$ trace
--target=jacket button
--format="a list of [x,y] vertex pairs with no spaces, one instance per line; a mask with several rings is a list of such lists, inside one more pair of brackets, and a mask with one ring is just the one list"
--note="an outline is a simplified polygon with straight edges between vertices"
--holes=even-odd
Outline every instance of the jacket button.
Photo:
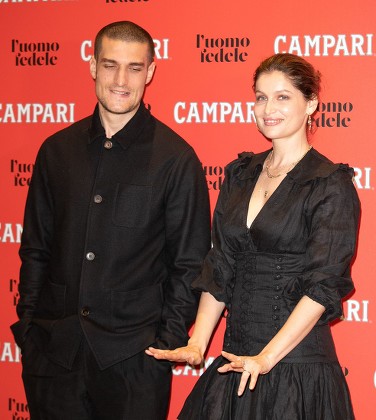
[[100,203],[104,200],[103,199],[101,195],[95,195],[94,198],[94,202],[96,203]]
[[89,309],[87,308],[82,308],[81,311],[81,315],[85,317],[87,317],[90,313]]
[[113,146],[112,142],[110,140],[106,140],[104,143],[104,147],[107,149],[111,149]]
[[95,258],[95,254],[92,252],[88,252],[86,255],[86,259],[90,261],[94,260]]

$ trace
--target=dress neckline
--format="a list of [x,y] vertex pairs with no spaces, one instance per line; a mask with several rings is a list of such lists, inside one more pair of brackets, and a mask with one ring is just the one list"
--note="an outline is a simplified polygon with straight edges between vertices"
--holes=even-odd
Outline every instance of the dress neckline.
[[245,225],[248,231],[251,231],[253,226],[258,219],[261,218],[265,207],[267,207],[269,202],[272,201],[276,194],[278,195],[279,192],[287,182],[286,179],[291,178],[289,175],[291,172],[295,171],[310,153],[313,149],[312,145],[303,156],[294,166],[291,170],[287,172],[285,176],[281,181],[276,188],[270,195],[268,199],[262,206],[253,219],[252,221],[248,226],[248,215],[250,204],[252,197],[255,192],[255,188],[262,172],[263,167],[272,149],[268,151],[262,160],[260,159],[258,163],[258,172],[254,183],[253,188],[250,192],[246,207],[245,221]]

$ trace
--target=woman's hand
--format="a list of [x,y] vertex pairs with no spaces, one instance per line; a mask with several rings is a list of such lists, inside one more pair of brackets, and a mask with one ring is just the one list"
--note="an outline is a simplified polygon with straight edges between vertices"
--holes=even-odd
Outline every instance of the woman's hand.
[[216,300],[210,293],[202,291],[198,310],[194,326],[194,330],[192,335],[188,341],[187,345],[173,350],[167,350],[157,349],[153,347],[149,347],[145,352],[149,355],[157,359],[168,360],[172,362],[187,362],[191,365],[199,365],[202,363],[206,349],[213,331],[216,326],[221,315],[225,307],[225,304]]
[[188,344],[187,346],[174,349],[175,350],[166,350],[158,349],[151,347],[144,351],[149,355],[157,359],[168,360],[174,362],[186,362],[192,365],[200,365],[203,359],[203,355],[198,346],[192,344]]
[[266,355],[261,354],[254,356],[239,356],[229,353],[222,351],[223,356],[231,362],[219,367],[217,372],[223,373],[231,371],[241,373],[241,378],[238,390],[238,396],[242,395],[245,389],[248,380],[250,377],[249,389],[252,390],[254,389],[259,375],[268,373],[272,369],[272,364]]

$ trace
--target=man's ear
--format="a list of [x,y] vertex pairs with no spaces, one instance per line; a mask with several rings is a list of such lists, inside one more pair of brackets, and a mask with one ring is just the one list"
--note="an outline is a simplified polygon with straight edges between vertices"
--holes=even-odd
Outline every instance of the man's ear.
[[150,83],[151,79],[152,80],[156,67],[156,65],[154,61],[148,66],[147,73],[146,84]]
[[96,60],[93,55],[90,60],[90,72],[93,79],[94,81],[96,78]]

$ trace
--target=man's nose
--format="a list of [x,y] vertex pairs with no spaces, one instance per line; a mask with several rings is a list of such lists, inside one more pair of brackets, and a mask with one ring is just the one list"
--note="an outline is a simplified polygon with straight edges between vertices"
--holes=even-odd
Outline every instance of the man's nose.
[[118,86],[126,86],[127,84],[128,78],[126,69],[123,69],[119,68],[116,73],[115,80]]

